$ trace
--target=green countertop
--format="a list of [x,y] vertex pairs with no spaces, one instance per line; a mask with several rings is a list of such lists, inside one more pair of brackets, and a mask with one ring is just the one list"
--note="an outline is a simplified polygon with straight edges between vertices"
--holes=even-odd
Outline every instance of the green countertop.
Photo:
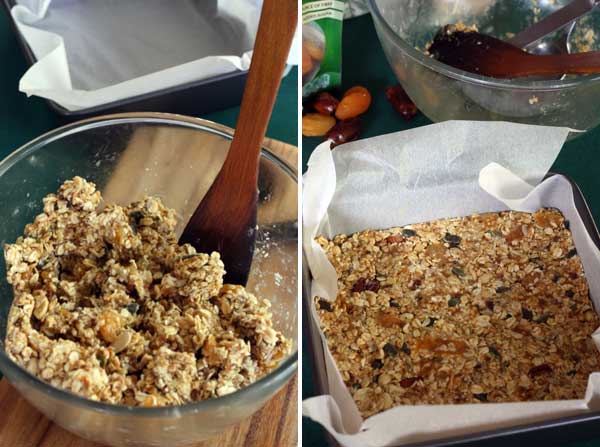
[[[343,41],[343,90],[356,85],[363,85],[369,89],[373,98],[370,110],[363,116],[364,124],[361,138],[365,138],[424,125],[432,123],[421,114],[410,121],[405,121],[395,113],[385,97],[384,91],[385,87],[396,84],[397,80],[387,62],[376,36],[370,16],[363,16],[348,20],[344,24]],[[594,168],[600,164],[600,127],[565,144],[552,170],[570,177],[579,185],[589,205],[596,222],[600,222],[600,177]],[[327,446],[324,433],[320,426],[303,417],[303,445],[314,447]],[[306,338],[303,333],[303,399],[314,395],[310,359]],[[302,138],[303,156],[303,168],[306,169],[306,163],[313,149],[321,142],[321,138]],[[563,447],[583,447],[600,446],[600,438],[586,442],[572,443]]]

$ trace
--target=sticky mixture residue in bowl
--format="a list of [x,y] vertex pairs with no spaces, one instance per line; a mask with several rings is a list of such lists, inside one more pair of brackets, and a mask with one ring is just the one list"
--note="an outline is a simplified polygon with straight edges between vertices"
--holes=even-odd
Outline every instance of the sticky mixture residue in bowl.
[[202,254],[189,245],[178,245],[175,233],[176,215],[156,198],[147,197],[126,207],[108,204],[100,208],[102,198],[94,184],[77,177],[62,184],[56,195],[50,194],[43,200],[44,208],[16,242],[5,246],[8,280],[14,288],[14,300],[10,311],[6,339],[6,351],[13,360],[38,377],[51,384],[94,400],[129,405],[152,406],[174,405],[226,395],[250,384],[274,369],[290,351],[291,342],[273,327],[269,301],[255,297],[241,286],[223,284],[224,267],[218,253]]
[[329,348],[347,386],[363,416],[367,417],[398,405],[480,403],[584,398],[589,374],[600,369],[600,355],[590,335],[600,326],[600,320],[589,297],[588,285],[566,221],[556,209],[542,209],[535,213],[511,212],[477,214],[465,217],[445,219],[381,231],[364,231],[351,235],[338,235],[331,241],[318,239],[337,272],[339,292],[334,302],[317,299],[316,306]]

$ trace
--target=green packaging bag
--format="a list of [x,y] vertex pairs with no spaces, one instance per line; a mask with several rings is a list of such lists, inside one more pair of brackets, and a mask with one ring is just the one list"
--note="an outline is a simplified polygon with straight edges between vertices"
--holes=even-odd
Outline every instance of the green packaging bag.
[[302,36],[302,72],[303,98],[316,92],[335,88],[341,86],[342,29],[344,12],[346,4],[346,0],[302,0],[302,17],[303,21]]

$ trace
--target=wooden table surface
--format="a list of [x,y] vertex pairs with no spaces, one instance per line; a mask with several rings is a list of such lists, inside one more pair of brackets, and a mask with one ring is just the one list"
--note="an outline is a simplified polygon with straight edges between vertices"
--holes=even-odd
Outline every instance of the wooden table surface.
[[[230,446],[241,447],[289,447],[298,445],[297,423],[298,419],[297,373],[285,387],[281,390],[260,410],[250,418],[230,428],[219,436],[192,446],[194,447]],[[100,445],[80,438],[54,424],[27,402],[4,377],[0,382],[0,447],[100,447]],[[297,169],[297,148],[281,142],[267,139],[264,145]]]
[[[298,398],[296,373],[288,384],[281,390],[260,410],[250,418],[230,428],[219,436],[194,445],[193,447],[233,446],[238,447],[290,447],[298,445],[297,422],[297,408]],[[82,439],[54,424],[28,403],[5,378],[0,383],[0,400],[2,409],[0,413],[0,447],[100,447],[100,444]]]

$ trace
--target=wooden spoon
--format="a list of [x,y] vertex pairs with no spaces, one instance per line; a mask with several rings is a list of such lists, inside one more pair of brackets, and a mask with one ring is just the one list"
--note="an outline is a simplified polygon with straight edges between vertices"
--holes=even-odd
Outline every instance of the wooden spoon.
[[539,75],[574,74],[587,74],[600,73],[600,52],[593,52],[570,54],[536,55],[528,53],[508,43],[496,38],[473,31],[451,31],[447,25],[436,36],[428,51],[435,59],[452,66],[469,72],[497,78],[512,78]]
[[297,24],[297,2],[293,0],[264,0],[249,73],[233,140],[222,168],[209,190],[195,211],[180,237],[179,244],[190,243],[199,252],[211,253],[216,250],[221,254],[227,273],[224,279],[227,283],[246,285],[253,255],[256,233],[256,219],[258,194],[257,183],[260,151]]

